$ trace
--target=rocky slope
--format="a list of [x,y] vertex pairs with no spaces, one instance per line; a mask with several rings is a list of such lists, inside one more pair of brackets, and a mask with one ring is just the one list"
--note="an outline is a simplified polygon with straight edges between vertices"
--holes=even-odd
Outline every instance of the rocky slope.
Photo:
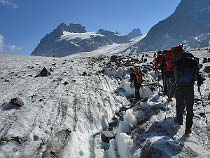
[[210,0],[182,0],[178,6],[173,14],[166,19],[159,22],[159,23],[152,27],[145,38],[135,46],[134,45],[132,51],[146,51],[166,49],[174,45],[181,43],[185,44],[185,45],[193,48],[209,46],[210,36],[210,23],[209,19],[210,15]]
[[143,36],[140,29],[138,28],[134,29],[126,36],[130,39],[132,39],[138,37]]
[[41,40],[37,47],[34,50],[31,55],[42,56],[53,56],[60,57],[73,54],[75,53],[84,52],[89,52],[97,49],[100,47],[113,44],[129,43],[131,38],[140,36],[142,32],[138,29],[131,32],[128,36],[126,35],[122,35],[116,32],[112,32],[107,30],[99,29],[98,32],[86,32],[86,31],[85,27],[79,24],[71,24],[67,25],[63,23],[64,24],[61,24],[54,30],[43,38]]
[[[60,58],[48,58],[44,57],[1,55],[0,58],[0,126],[0,157],[21,158],[50,158],[54,157],[61,158],[76,158],[80,157],[87,158],[116,158],[120,156],[122,158],[149,158],[190,157],[206,158],[210,156],[210,143],[209,145],[210,134],[209,123],[205,124],[205,119],[199,93],[195,90],[194,122],[191,135],[187,136],[183,135],[184,131],[184,126],[177,126],[174,124],[175,108],[175,99],[168,104],[166,96],[162,96],[152,68],[151,62],[153,59],[149,53],[144,55],[146,57],[136,56],[107,56],[94,54],[75,56],[71,56]],[[144,99],[136,103],[133,102],[132,97],[134,89],[130,87],[129,78],[129,67],[136,64],[140,64],[145,74],[145,82],[139,93]],[[208,119],[210,119],[209,96],[210,83],[209,74],[209,60],[205,61],[202,70],[207,79],[201,87],[203,98]],[[9,103],[10,99],[18,96],[24,102],[24,106],[18,107]],[[194,55],[202,59],[209,56],[207,50],[201,51],[193,51]],[[50,72],[45,78],[38,75],[44,66]],[[113,50],[117,48],[113,46]]]

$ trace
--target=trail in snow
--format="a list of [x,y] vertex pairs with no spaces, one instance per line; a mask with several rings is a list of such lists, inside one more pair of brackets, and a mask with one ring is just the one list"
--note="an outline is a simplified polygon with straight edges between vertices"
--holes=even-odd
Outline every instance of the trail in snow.
[[[144,102],[138,103],[132,108],[126,111],[117,129],[117,134],[115,140],[116,143],[110,142],[109,154],[111,158],[115,158],[119,155],[124,158],[129,157],[139,157],[143,158],[152,157],[164,157],[162,158],[171,157],[210,157],[210,150],[209,141],[210,135],[209,126],[205,124],[205,121],[202,117],[202,107],[201,102],[195,102],[194,109],[195,113],[193,130],[192,134],[188,137],[184,135],[184,126],[177,126],[174,124],[175,110],[175,99],[172,103],[167,103],[167,97],[157,95],[158,91],[156,91],[152,97],[149,97],[148,101]],[[204,92],[208,89],[209,78],[206,75],[207,79],[202,87],[203,90],[202,93],[204,96],[208,96],[208,93]],[[125,82],[122,88],[128,92],[123,94],[128,94],[132,91],[129,88],[129,83]],[[206,52],[194,52],[194,54],[202,59],[201,57],[204,56]],[[210,109],[208,105],[206,108],[208,114]],[[167,118],[165,121],[165,114],[167,111]],[[197,91],[195,97],[199,98]],[[140,93],[148,93],[144,91]],[[209,114],[207,117],[209,118]]]

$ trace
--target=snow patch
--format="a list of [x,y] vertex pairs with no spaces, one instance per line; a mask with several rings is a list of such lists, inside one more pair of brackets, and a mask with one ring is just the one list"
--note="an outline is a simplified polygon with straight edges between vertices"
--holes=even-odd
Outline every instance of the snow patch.
[[120,158],[132,158],[130,154],[130,150],[133,144],[133,140],[130,138],[132,137],[124,133],[121,133],[118,138],[117,144],[118,150],[118,151]]
[[80,33],[75,33],[64,31],[62,37],[61,35],[60,40],[67,40],[68,41],[78,38],[82,40],[89,39],[94,37],[101,36],[101,37],[105,35],[97,34],[96,32],[92,32]]

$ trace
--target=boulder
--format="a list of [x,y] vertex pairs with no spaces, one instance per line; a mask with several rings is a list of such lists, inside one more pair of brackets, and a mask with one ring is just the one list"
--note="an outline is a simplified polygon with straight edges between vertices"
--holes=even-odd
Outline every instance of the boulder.
[[207,63],[208,61],[208,59],[207,58],[203,58],[203,63]]
[[110,131],[103,131],[101,134],[101,138],[103,142],[109,143],[109,140],[114,139],[116,134],[114,133],[116,132]]
[[117,62],[117,58],[119,58],[115,55],[111,56],[111,57],[110,61],[113,62]]
[[144,58],[143,62],[145,62],[143,63],[147,62],[147,58]]
[[41,71],[36,77],[46,77],[51,75],[51,73],[44,67]]
[[205,66],[204,70],[203,71],[207,73],[210,73],[210,66]]
[[18,107],[22,107],[24,104],[24,103],[21,99],[17,97],[18,98],[15,98],[11,99],[10,103]]
[[66,81],[62,84],[66,85],[70,84]]
[[175,155],[180,152],[181,148],[178,143],[177,143],[174,141],[170,141],[170,137],[157,137],[159,136],[148,139],[146,143],[142,149],[142,151],[140,157],[141,158],[159,158],[157,157],[164,158],[171,158],[172,155]]
[[87,72],[83,72],[82,76],[87,76]]

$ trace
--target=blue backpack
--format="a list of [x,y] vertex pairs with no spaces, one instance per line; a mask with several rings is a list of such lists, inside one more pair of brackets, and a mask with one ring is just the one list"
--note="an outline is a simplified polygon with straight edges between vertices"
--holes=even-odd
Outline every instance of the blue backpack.
[[195,58],[191,53],[183,53],[181,57],[181,58],[178,59],[175,63],[176,70],[177,72],[177,76],[176,76],[178,84],[193,84],[195,80],[196,73],[198,66],[198,62]]

